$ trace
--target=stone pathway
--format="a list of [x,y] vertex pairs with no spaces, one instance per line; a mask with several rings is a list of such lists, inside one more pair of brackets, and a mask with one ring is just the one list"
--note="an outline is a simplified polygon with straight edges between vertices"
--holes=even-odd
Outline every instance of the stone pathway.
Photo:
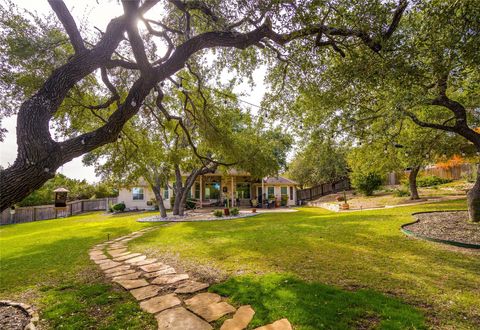
[[[98,265],[109,279],[131,293],[144,311],[154,314],[157,321],[159,330],[208,330],[213,329],[212,323],[225,316],[229,317],[221,326],[220,330],[241,330],[246,328],[256,312],[248,305],[242,306],[237,309],[228,303],[219,294],[205,292],[209,284],[196,281],[190,278],[188,274],[184,273],[179,274],[173,267],[141,254],[129,252],[127,248],[128,242],[156,228],[146,228],[122,237],[96,245],[89,251],[90,259]],[[292,326],[287,319],[282,319],[270,324],[255,329],[257,330],[292,330]]]

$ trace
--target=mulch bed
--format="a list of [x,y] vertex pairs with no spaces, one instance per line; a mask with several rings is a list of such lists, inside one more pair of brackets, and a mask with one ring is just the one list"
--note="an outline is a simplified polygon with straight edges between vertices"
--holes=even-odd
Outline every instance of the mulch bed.
[[475,224],[467,221],[468,219],[468,213],[465,211],[453,211],[451,212],[442,212],[422,213],[414,215],[418,222],[404,227],[404,228],[413,232],[414,234],[421,235],[431,238],[458,242],[470,244],[475,244],[480,245],[480,224]]
[[0,329],[18,330],[16,329],[22,330],[28,325],[30,321],[30,317],[21,308],[13,306],[4,305],[0,305]]

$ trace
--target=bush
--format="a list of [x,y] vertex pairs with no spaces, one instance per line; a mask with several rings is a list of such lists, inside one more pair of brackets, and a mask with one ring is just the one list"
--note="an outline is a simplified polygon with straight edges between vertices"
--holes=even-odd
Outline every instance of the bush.
[[214,210],[213,213],[214,216],[219,217],[223,217],[223,211],[221,210]]
[[394,196],[397,197],[403,197],[410,196],[410,192],[408,190],[404,189],[398,189],[394,191]]
[[113,211],[122,212],[125,210],[126,206],[123,202],[121,203],[120,203],[113,205],[112,209]]
[[429,176],[419,177],[417,180],[417,186],[420,187],[430,187],[451,182],[453,180],[447,179],[446,179],[436,176],[433,175]]
[[239,215],[239,209],[235,207],[236,208],[232,208],[230,211],[230,213],[232,216],[236,216]]
[[288,202],[288,195],[284,194],[285,195],[281,195],[281,206],[286,206]]
[[367,174],[361,174],[356,176],[353,181],[354,186],[361,192],[367,196],[371,196],[375,190],[378,190],[382,185],[382,179],[380,175],[376,173],[372,172],[371,172]]
[[340,202],[345,201],[345,197],[342,195],[337,195],[336,197],[336,201]]

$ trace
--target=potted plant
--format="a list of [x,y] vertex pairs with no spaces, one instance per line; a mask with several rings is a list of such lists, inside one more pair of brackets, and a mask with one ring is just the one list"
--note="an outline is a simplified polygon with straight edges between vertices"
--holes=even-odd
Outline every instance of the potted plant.
[[230,214],[229,204],[229,200],[227,197],[226,202],[226,207],[224,209],[224,214],[225,216],[229,216]]

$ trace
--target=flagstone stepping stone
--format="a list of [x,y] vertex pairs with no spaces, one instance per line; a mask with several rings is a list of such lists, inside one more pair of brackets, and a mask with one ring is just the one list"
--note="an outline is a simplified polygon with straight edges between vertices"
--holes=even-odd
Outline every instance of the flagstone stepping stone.
[[157,321],[159,330],[209,330],[213,329],[209,324],[184,308],[182,307],[176,307],[178,308],[168,309],[163,311],[156,316]]
[[185,304],[188,306],[207,305],[214,303],[220,302],[221,300],[221,296],[217,294],[208,292],[204,293],[201,293],[196,295],[189,299],[185,300]]
[[100,264],[107,263],[105,262],[110,262],[113,260],[106,258],[105,259],[101,259],[91,260],[95,263],[99,265]]
[[127,253],[127,254],[130,253],[127,249],[128,248],[120,248],[122,249],[117,249],[107,250],[108,254],[112,256],[114,258],[119,257],[119,256],[124,254]]
[[129,264],[133,263],[147,259],[145,255],[141,255],[136,257],[135,257],[131,259],[125,260],[126,263],[131,263]]
[[256,328],[254,329],[257,330],[291,330],[293,329],[289,321],[285,318],[280,320],[279,320],[271,324],[270,324]]
[[124,243],[113,243],[115,244],[111,244],[110,243],[109,248],[113,250],[114,249],[121,249],[126,248],[126,244]]
[[128,269],[124,270],[121,270],[113,273],[107,274],[106,275],[107,277],[111,277],[114,278],[118,276],[121,276],[131,274],[136,272],[136,270],[134,269]]
[[135,262],[130,263],[135,266],[141,266],[151,264],[157,262],[157,259],[151,258],[153,259],[147,259]]
[[132,253],[128,251],[124,251],[126,252],[115,254],[116,255],[112,255],[111,254],[112,258],[117,258],[127,255],[132,254]]
[[217,302],[219,303],[214,303],[207,305],[197,305],[188,307],[191,311],[200,316],[207,321],[211,322],[216,320],[227,314],[235,312],[236,310],[234,307],[226,302]]
[[183,294],[192,293],[205,289],[209,287],[209,284],[205,283],[203,283],[191,280],[188,280],[178,286],[176,290],[173,292]]
[[169,266],[163,263],[160,262],[154,263],[147,265],[142,266],[139,268],[146,272],[153,272],[165,269],[165,268],[169,267]]
[[188,274],[173,274],[169,275],[162,275],[155,278],[152,282],[154,284],[158,284],[162,285],[171,284],[184,280],[188,279],[189,278]]
[[242,330],[246,328],[253,318],[255,312],[250,305],[246,305],[240,307],[234,315],[232,319],[229,319],[224,322],[219,330]]
[[144,287],[136,289],[130,290],[130,293],[138,300],[142,300],[147,299],[153,297],[157,295],[161,287],[156,285],[149,285]]
[[117,261],[123,261],[142,255],[139,253],[129,253],[129,254],[117,257],[116,257],[112,260]]
[[140,303],[140,307],[145,311],[149,313],[155,314],[167,309],[170,308],[181,305],[181,300],[174,294],[169,294],[161,296],[155,297]]
[[104,273],[108,276],[112,274],[117,272],[126,270],[131,269],[131,266],[129,265],[122,265],[117,267],[105,270],[104,269]]
[[104,260],[108,259],[106,255],[91,255],[90,258],[91,260],[96,261]]
[[188,309],[189,309],[209,322],[216,320],[225,315],[231,313],[235,312],[235,308],[229,304],[225,302],[221,302],[221,297],[217,294],[207,292],[198,294],[191,298],[184,301]]
[[114,267],[122,265],[121,263],[116,262],[109,260],[109,261],[104,263],[100,263],[99,265],[102,270],[107,270]]
[[174,268],[173,268],[170,267],[163,270],[158,271],[150,273],[145,273],[143,276],[146,278],[152,278],[157,277],[163,275],[167,275],[176,274],[176,272]]
[[123,280],[138,279],[142,273],[143,272],[133,272],[132,273],[115,276],[113,277],[113,281],[119,280]]
[[149,285],[149,284],[146,280],[142,279],[135,279],[133,280],[116,280],[114,281],[123,287],[128,290],[134,289],[142,287]]

